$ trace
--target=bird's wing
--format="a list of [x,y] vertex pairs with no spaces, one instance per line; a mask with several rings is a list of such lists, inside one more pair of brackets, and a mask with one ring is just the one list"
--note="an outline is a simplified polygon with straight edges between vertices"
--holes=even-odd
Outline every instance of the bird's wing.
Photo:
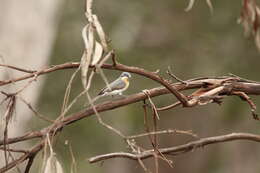
[[103,88],[99,93],[98,95],[101,95],[105,93],[106,92],[111,92],[111,91],[123,89],[126,85],[125,82],[120,79],[118,79],[114,81],[108,85],[110,88],[110,89],[107,87]]

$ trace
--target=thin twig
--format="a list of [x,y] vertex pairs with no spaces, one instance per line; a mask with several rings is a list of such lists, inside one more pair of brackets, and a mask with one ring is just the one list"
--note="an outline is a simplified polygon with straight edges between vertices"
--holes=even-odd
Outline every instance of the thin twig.
[[256,106],[249,96],[243,92],[235,91],[231,93],[238,96],[243,100],[244,100],[248,103],[251,108],[251,112],[253,116],[253,117],[255,120],[259,120],[259,118],[256,112]]
[[70,168],[71,172],[70,170],[71,173],[76,173],[77,171],[77,163],[75,157],[73,153],[71,144],[69,144],[69,150],[71,157],[72,161],[71,162],[71,170]]
[[185,134],[191,136],[195,138],[199,137],[191,131],[187,131],[174,129],[168,129],[166,130],[157,131],[146,133],[144,133],[136,135],[129,136],[126,138],[131,139],[133,139],[147,136],[157,134],[157,135],[166,134]]
[[178,81],[184,84],[187,84],[187,82],[182,80],[172,73],[170,66],[168,66],[167,74],[169,75],[177,81]]
[[[8,151],[9,155],[9,157],[13,160],[11,161],[15,161],[15,159],[13,155],[10,151]],[[21,168],[20,170],[18,163],[15,167],[18,173],[22,173]]]
[[80,69],[81,68],[77,68],[77,69],[72,75],[66,89],[64,96],[63,104],[62,106],[61,115],[62,113],[64,117],[63,111],[64,113],[64,111],[67,107],[69,99],[71,88],[72,83],[75,78],[76,75]]
[[170,105],[164,107],[158,108],[157,107],[157,111],[163,111],[171,109],[176,107],[182,104],[180,103],[182,102],[178,101]]
[[18,149],[14,149],[8,148],[0,147],[0,150],[6,150],[12,152],[23,153],[27,153],[30,151],[26,150]]
[[36,111],[28,101],[27,101],[22,97],[18,96],[17,98],[21,100],[34,114],[35,116],[41,119],[51,123],[55,122],[55,121],[50,119]]
[[28,73],[34,73],[37,71],[35,70],[29,70],[25,69],[10,65],[2,64],[0,64],[0,66],[12,69],[23,72]]
[[29,152],[21,156],[17,159],[11,162],[7,165],[3,166],[5,167],[0,168],[0,172],[7,172],[5,171],[9,170],[28,159],[32,154],[37,154],[42,148],[44,146],[42,142],[36,145],[30,150],[29,151]]
[[4,152],[5,164],[8,165],[8,158],[7,153],[9,144],[8,143],[8,126],[13,116],[14,110],[15,112],[16,100],[16,96],[14,95],[9,95],[11,96],[7,96],[9,97],[9,101],[7,105],[7,109],[4,115],[5,124],[4,129],[4,135],[3,144]]

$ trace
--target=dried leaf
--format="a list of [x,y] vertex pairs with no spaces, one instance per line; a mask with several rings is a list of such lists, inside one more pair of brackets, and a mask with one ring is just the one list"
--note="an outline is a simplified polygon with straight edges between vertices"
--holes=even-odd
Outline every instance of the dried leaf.
[[51,154],[48,158],[45,166],[44,171],[43,173],[62,173],[64,172],[60,163],[56,157],[54,152],[53,154]]
[[103,49],[101,45],[101,44],[96,41],[95,44],[95,48],[92,59],[91,64],[91,65],[95,65],[99,62],[101,58],[103,53]]
[[260,50],[260,32],[258,29],[255,35],[255,43],[258,50],[259,52]]
[[81,61],[81,65],[80,63],[81,69],[81,78],[84,89],[85,88],[87,84],[87,77],[88,69],[90,64],[93,51],[94,43],[94,35],[93,26],[91,25],[87,25],[89,26],[85,26],[82,31],[82,35],[85,45],[85,50],[82,56]]
[[84,26],[84,28],[82,30],[82,37],[85,45],[85,49],[87,49],[88,43],[87,31],[88,25]]
[[81,80],[84,88],[85,85],[86,87],[87,79],[87,74],[88,70],[87,63],[87,55],[86,51],[84,51],[81,59],[81,65],[80,63],[81,69]]
[[190,11],[192,8],[194,4],[195,0],[190,0],[188,5],[185,9],[186,12]]
[[93,21],[98,35],[99,37],[104,50],[107,52],[108,51],[108,47],[106,37],[103,29],[99,21],[97,16],[95,15],[93,15],[93,17],[94,21]]
[[255,17],[253,23],[253,28],[255,33],[257,34],[257,31],[259,30],[260,24],[259,26],[260,20],[259,22],[260,18],[260,10],[256,5],[255,8]]
[[85,14],[89,22],[92,23],[92,8],[93,0],[86,0],[86,9]]
[[257,49],[260,51],[260,35],[259,31],[260,25],[260,10],[255,1],[253,0],[243,0],[242,8],[240,17],[238,21],[243,27],[245,36],[253,36],[254,38]]
[[211,2],[211,0],[206,0],[206,2],[210,10],[211,14],[213,14],[213,6]]
[[249,37],[251,33],[251,27],[249,22],[248,21],[241,18],[238,19],[238,24],[241,24],[244,30],[244,35],[245,37]]

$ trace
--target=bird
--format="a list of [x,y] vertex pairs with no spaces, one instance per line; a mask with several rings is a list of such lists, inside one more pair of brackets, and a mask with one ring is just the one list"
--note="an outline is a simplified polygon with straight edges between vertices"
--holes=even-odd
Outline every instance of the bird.
[[129,78],[131,78],[131,74],[127,72],[123,72],[118,79],[117,79],[101,90],[98,94],[98,96],[103,96],[112,95],[110,96],[117,95],[122,95],[122,92],[126,90],[129,86]]

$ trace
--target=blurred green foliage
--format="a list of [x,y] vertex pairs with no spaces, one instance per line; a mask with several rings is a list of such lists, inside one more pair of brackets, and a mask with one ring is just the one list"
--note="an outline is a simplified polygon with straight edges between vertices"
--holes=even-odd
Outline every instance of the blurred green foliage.
[[[116,50],[116,54],[120,63],[144,68],[153,71],[160,69],[160,74],[167,77],[165,72],[168,66],[171,66],[175,74],[184,80],[203,76],[220,76],[232,73],[253,80],[259,80],[259,71],[260,55],[255,46],[253,40],[244,38],[242,27],[235,22],[239,16],[241,6],[240,1],[227,1],[223,0],[213,1],[214,11],[212,15],[204,1],[196,1],[193,9],[189,12],[184,11],[188,1],[178,1],[166,0],[162,1],[148,0],[139,1],[123,0],[94,0],[94,12],[99,18],[107,35],[111,40],[111,46]],[[71,158],[68,147],[63,144],[66,139],[72,146],[78,165],[78,172],[143,172],[138,163],[119,159],[107,161],[101,166],[97,164],[91,165],[85,160],[92,156],[105,153],[128,150],[122,140],[117,136],[97,123],[96,117],[92,116],[66,127],[57,138],[55,149],[65,168],[69,173]],[[259,122],[252,120],[248,106],[237,98],[228,98],[222,106],[214,105],[209,105],[187,109],[178,108],[161,113],[159,124],[160,129],[170,129],[190,130],[202,137],[217,135],[234,132],[259,132]],[[234,142],[230,144],[220,144],[177,157],[170,157],[174,162],[173,170],[164,163],[160,163],[160,172],[205,172],[209,173],[242,172],[256,172],[260,170],[258,162],[260,151],[256,144],[244,142]],[[83,44],[81,36],[81,31],[86,22],[84,15],[84,0],[66,0],[60,12],[62,17],[58,27],[57,38],[52,52],[51,65],[72,61],[80,61],[83,50]],[[39,111],[53,119],[60,113],[65,90],[69,80],[74,70],[66,70],[49,74],[41,93],[41,98],[38,104]],[[101,114],[105,121],[126,134],[135,134],[143,132],[143,114],[142,103],[138,103]],[[158,84],[134,74],[129,89],[124,93],[128,95],[158,86]],[[171,136],[161,136],[161,147],[184,143],[193,139],[184,135]],[[105,84],[98,75],[93,82],[91,93],[94,97]],[[75,97],[82,89],[79,75],[73,84],[71,98]],[[159,106],[167,105],[172,101],[172,97],[164,96],[153,100]],[[121,72],[103,70],[110,81],[114,80]],[[80,102],[73,107],[72,112],[83,109],[82,105],[87,101],[83,97]],[[46,125],[33,118],[33,130]],[[146,139],[140,140],[147,147],[151,147]],[[260,98],[254,98],[255,102],[260,106]],[[152,167],[153,160],[144,162]]]

